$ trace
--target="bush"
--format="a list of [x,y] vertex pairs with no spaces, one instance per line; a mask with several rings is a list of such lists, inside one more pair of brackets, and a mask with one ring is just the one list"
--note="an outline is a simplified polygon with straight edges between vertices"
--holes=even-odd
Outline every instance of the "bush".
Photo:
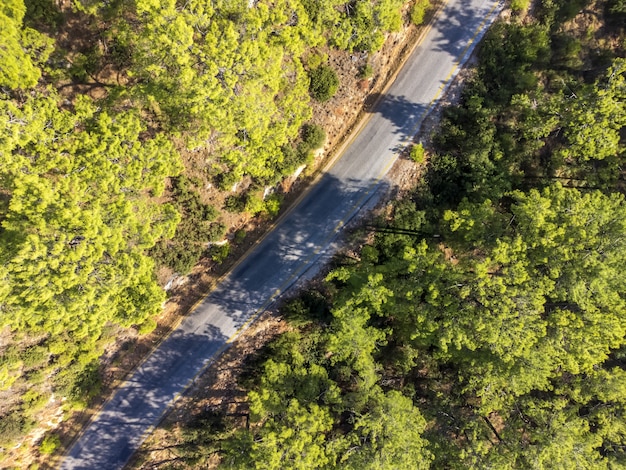
[[16,442],[31,430],[34,423],[26,418],[22,412],[14,411],[0,417],[0,445],[7,446]]
[[296,152],[297,160],[300,164],[298,166],[303,164],[306,165],[310,164],[313,160],[313,154],[310,147],[306,143],[302,141],[296,147]]
[[219,241],[223,238],[226,232],[227,228],[225,224],[216,222],[210,224],[208,234],[208,240],[211,242]]
[[410,17],[413,24],[418,26],[423,24],[426,12],[431,7],[429,0],[417,0],[411,11]]
[[210,251],[210,256],[213,261],[220,264],[227,258],[230,253],[230,247],[229,243],[225,243],[222,245],[215,245],[211,246]]
[[169,267],[178,274],[185,275],[190,271],[201,256],[205,249],[199,244],[182,240],[176,242],[160,241],[150,251],[151,255],[160,263]]
[[256,215],[260,213],[265,212],[265,207],[266,209],[265,203],[263,199],[260,195],[256,194],[256,195],[249,192],[246,196],[246,200],[245,211],[252,215]]
[[91,77],[95,76],[98,71],[101,67],[102,55],[99,49],[95,46],[82,53],[77,53],[69,70],[71,76],[81,82],[87,82]]
[[307,57],[306,62],[307,66],[311,69],[317,68],[318,67],[324,63],[328,61],[328,55],[323,53],[312,53]]
[[530,0],[512,0],[511,3],[511,10],[514,12],[519,12],[526,11],[528,8],[530,4]]
[[34,413],[36,413],[44,407],[49,400],[50,396],[48,394],[42,393],[33,388],[31,388],[23,394],[22,399],[22,406],[24,409],[26,414],[30,416]]
[[48,350],[42,346],[35,345],[31,347],[24,351],[22,358],[24,367],[31,368],[44,365],[48,362],[49,356]]
[[358,78],[365,79],[370,78],[373,74],[373,69],[372,67],[369,63],[362,66],[359,71]]
[[236,231],[234,235],[234,239],[235,243],[241,243],[246,239],[247,235],[246,231],[244,229],[240,229]]
[[281,205],[283,198],[278,194],[270,194],[265,201],[265,210],[271,217],[275,217],[279,213]]
[[232,213],[240,213],[245,210],[246,206],[247,199],[245,193],[240,195],[230,195],[225,199],[224,204],[224,209]]
[[172,180],[173,186],[172,191],[178,212],[182,214],[182,219],[177,228],[173,240],[160,240],[150,251],[151,256],[156,260],[157,264],[168,266],[176,272],[182,275],[187,274],[197,262],[204,251],[205,243],[210,240],[212,235],[219,234],[221,224],[209,224],[218,216],[218,210],[211,205],[203,202],[200,195],[193,185],[198,186],[200,182],[194,181],[182,176]]
[[25,21],[28,25],[39,22],[54,28],[58,27],[63,22],[63,18],[58,8],[52,0],[27,0],[25,3],[26,8]]
[[143,322],[139,325],[137,330],[139,335],[144,335],[148,334],[152,332],[156,329],[157,325],[157,323],[154,319],[150,318],[148,318]]
[[424,162],[425,158],[425,152],[423,147],[422,144],[416,144],[411,147],[409,156],[415,163],[420,164]]
[[326,139],[326,134],[324,129],[320,126],[313,124],[307,124],[303,126],[302,133],[302,140],[308,148],[310,150],[314,150],[322,147]]
[[54,434],[48,434],[41,443],[39,447],[39,451],[43,454],[49,455],[53,453],[59,447],[61,443],[59,437]]
[[310,85],[309,90],[313,98],[321,102],[327,101],[334,96],[339,86],[339,80],[335,71],[331,67],[324,65],[320,65],[320,66],[309,71]]
[[235,172],[229,171],[225,171],[218,174],[215,179],[218,187],[224,191],[230,191],[234,185],[241,181],[241,177]]

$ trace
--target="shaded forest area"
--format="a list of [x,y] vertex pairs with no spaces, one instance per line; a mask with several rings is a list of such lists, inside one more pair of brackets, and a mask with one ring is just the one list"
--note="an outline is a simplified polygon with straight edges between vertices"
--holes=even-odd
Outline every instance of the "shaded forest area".
[[[75,0],[71,2],[44,0],[7,0],[0,5],[0,288],[0,458],[10,458],[17,467],[24,437],[39,427],[49,429],[71,412],[83,408],[101,392],[100,357],[124,329],[133,328],[139,335],[152,331],[166,296],[155,275],[161,266],[184,275],[205,255],[220,263],[245,233],[235,232],[228,241],[207,249],[207,243],[222,241],[229,229],[222,215],[239,212],[276,216],[282,196],[263,192],[313,159],[311,152],[325,143],[325,129],[311,123],[311,103],[327,101],[337,90],[338,78],[324,51],[375,52],[388,34],[403,27],[403,10],[420,24],[428,1],[378,0],[339,1],[283,0],[236,1],[206,0]],[[60,446],[58,435],[38,433],[32,440],[44,458]],[[219,208],[209,204],[201,191],[210,186],[232,193]],[[245,180],[245,190],[232,192],[233,187]],[[371,67],[364,66],[363,75],[372,74]]]
[[[378,220],[372,243],[361,246],[359,258],[338,257],[322,285],[288,304],[282,312],[291,329],[249,362],[240,382],[248,391],[248,423],[213,409],[199,412],[191,424],[171,427],[167,468],[186,468],[220,461],[224,468],[293,469],[546,468],[625,468],[626,464],[626,214],[624,161],[626,112],[626,5],[622,0],[594,1],[538,0],[529,13],[529,2],[513,2],[512,17],[493,26],[481,44],[472,80],[465,85],[460,104],[447,109],[426,153],[425,176],[409,197],[394,203],[391,216]],[[424,160],[424,148],[415,146],[414,160]]]

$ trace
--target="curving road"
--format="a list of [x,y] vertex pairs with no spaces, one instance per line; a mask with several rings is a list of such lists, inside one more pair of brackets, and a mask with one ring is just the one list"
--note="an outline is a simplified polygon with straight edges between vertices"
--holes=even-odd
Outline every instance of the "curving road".
[[97,469],[112,470],[122,468],[173,401],[246,325],[298,280],[312,275],[322,258],[333,250],[333,242],[341,228],[365,206],[374,202],[388,184],[383,177],[397,157],[397,153],[413,136],[435,100],[447,85],[502,6],[493,0],[449,0],[435,21],[361,131],[334,165],[276,227],[181,324],[115,393],[69,451],[61,465],[62,469]]

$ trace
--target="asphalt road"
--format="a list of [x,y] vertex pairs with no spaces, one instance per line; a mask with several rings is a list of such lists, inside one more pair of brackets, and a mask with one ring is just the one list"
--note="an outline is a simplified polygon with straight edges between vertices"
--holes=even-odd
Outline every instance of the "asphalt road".
[[333,166],[282,221],[182,323],[123,385],[107,403],[70,450],[61,465],[61,469],[89,469],[112,470],[122,468],[172,402],[227,345],[239,331],[299,279],[310,276],[323,257],[332,251],[334,239],[345,224],[361,209],[375,200],[389,184],[383,177],[395,160],[398,152],[412,137],[437,98],[502,7],[493,0],[450,0],[436,21],[401,71],[360,132]]

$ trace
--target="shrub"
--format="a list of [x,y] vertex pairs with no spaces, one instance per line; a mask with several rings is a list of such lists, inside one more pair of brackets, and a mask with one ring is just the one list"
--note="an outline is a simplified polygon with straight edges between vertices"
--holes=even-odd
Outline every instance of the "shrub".
[[409,156],[415,163],[420,164],[424,162],[425,158],[425,152],[423,147],[422,144],[416,144],[411,147]]
[[275,217],[279,213],[282,201],[283,198],[278,194],[270,194],[265,201],[265,210],[271,217]]
[[511,3],[511,9],[513,12],[517,12],[526,11],[528,8],[530,4],[530,0],[512,0]]
[[148,334],[152,332],[156,329],[157,325],[157,323],[154,319],[150,318],[148,318],[143,322],[139,325],[137,330],[139,335],[144,335]]
[[224,191],[230,191],[233,186],[241,180],[241,176],[235,172],[231,171],[223,171],[217,175],[215,179],[218,187]]
[[39,451],[43,454],[49,455],[53,453],[59,447],[61,443],[59,437],[54,434],[48,434],[41,443],[39,447]]
[[417,0],[412,9],[410,14],[411,22],[415,25],[421,25],[424,21],[425,15],[427,11],[431,6],[429,0]]
[[30,431],[34,423],[26,418],[22,412],[14,411],[0,417],[0,445],[7,446],[14,443]]
[[236,231],[234,235],[234,239],[235,243],[241,243],[246,239],[247,235],[246,231],[244,229],[240,229]]
[[37,412],[43,408],[49,400],[49,394],[42,393],[33,388],[31,388],[24,393],[22,397],[23,407],[27,415],[32,416],[32,414]]
[[320,66],[309,71],[310,84],[309,89],[313,98],[321,102],[327,101],[334,96],[339,86],[339,80],[335,71],[331,67],[324,65],[320,65]]
[[225,199],[224,204],[224,209],[232,213],[240,213],[244,211],[246,207],[246,202],[247,202],[245,194],[240,195],[230,195]]
[[214,222],[209,225],[208,236],[208,240],[211,242],[219,241],[224,237],[227,228],[225,224],[218,222]]
[[303,126],[302,133],[302,140],[310,151],[322,147],[326,139],[326,134],[324,129],[320,126],[313,124],[307,124]]
[[173,185],[172,192],[178,212],[182,214],[182,219],[177,228],[173,240],[161,240],[151,249],[150,254],[159,264],[168,266],[176,272],[182,275],[187,274],[199,259],[204,251],[205,244],[212,234],[219,232],[220,224],[209,224],[218,216],[218,210],[211,205],[203,202],[200,195],[194,186],[199,186],[200,182],[181,176],[172,180]]
[[317,68],[318,67],[324,63],[328,61],[328,55],[323,53],[312,53],[307,57],[306,62],[307,66],[311,69]]
[[309,165],[313,160],[313,154],[310,147],[306,143],[302,141],[296,147],[296,152],[297,160],[300,164],[297,166],[304,164]]
[[222,245],[215,245],[211,246],[210,251],[210,256],[213,261],[220,264],[227,258],[230,253],[230,244],[226,243]]
[[245,211],[252,215],[256,215],[260,213],[265,212],[266,207],[264,201],[260,195],[256,195],[249,192],[246,194],[246,198]]
[[52,0],[30,0],[25,2],[24,1],[26,7],[25,22],[30,25],[35,22],[40,22],[53,28],[57,27],[62,23],[63,18],[58,8]]
[[365,79],[370,78],[373,74],[373,69],[372,67],[369,63],[362,66],[359,71],[358,78]]

